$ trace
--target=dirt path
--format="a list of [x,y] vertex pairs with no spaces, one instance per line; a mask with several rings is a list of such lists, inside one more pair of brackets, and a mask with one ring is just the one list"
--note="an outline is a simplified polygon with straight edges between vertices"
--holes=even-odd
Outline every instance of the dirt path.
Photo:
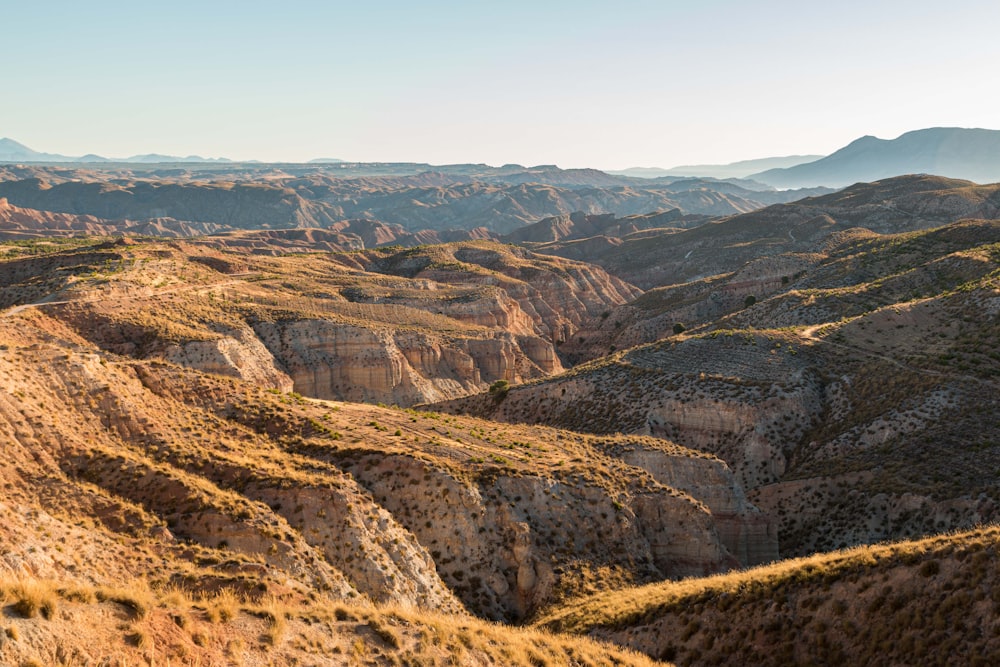
[[817,330],[830,325],[826,324],[810,325],[799,332],[799,334],[813,343],[827,345],[860,355],[881,360],[902,370],[922,375],[935,377],[960,379],[993,387],[993,383],[987,380],[973,376],[912,367],[891,357],[861,348],[832,341],[826,338],[822,338],[815,335]]
[[[237,284],[245,283],[247,281],[240,279],[235,279],[209,285],[199,284],[182,285],[149,293],[137,294],[121,294],[110,297],[92,297],[76,299],[54,300],[54,295],[50,295],[36,302],[18,305],[0,313],[0,318],[10,317],[31,308],[36,308],[44,306],[59,305],[74,303],[92,303],[104,301],[119,301],[139,299],[148,299],[155,296],[174,293],[208,291]],[[236,275],[250,275],[248,274],[232,274]]]

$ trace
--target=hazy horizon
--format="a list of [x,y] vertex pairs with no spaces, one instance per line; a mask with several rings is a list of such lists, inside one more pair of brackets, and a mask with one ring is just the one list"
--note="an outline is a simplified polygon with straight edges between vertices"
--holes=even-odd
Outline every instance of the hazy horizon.
[[8,101],[0,110],[0,134],[42,152],[122,158],[147,153],[287,162],[333,157],[349,161],[515,164],[615,169],[725,163],[785,155],[827,154],[866,134],[890,139],[912,130],[938,126],[991,128],[1000,116],[1000,93],[988,85],[1000,48],[990,32],[1000,17],[1000,5],[959,0],[945,7],[923,0],[895,8],[850,1],[834,7],[807,7],[782,0],[761,8],[728,0],[697,3],[626,1],[612,9],[604,3],[555,1],[547,3],[382,3],[300,2],[277,7],[257,2],[173,3],[150,7],[121,2],[23,4],[4,8],[11,27],[5,45],[17,64],[7,72]]

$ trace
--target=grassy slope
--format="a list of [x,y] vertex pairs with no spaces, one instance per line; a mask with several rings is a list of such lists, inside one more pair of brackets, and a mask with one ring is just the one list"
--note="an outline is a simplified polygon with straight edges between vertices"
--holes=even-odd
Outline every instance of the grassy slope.
[[952,664],[989,665],[1000,660],[1000,600],[997,578],[997,560],[1000,555],[1000,529],[992,527],[915,541],[862,547],[802,558],[717,577],[663,583],[586,598],[569,604],[538,621],[540,627],[604,638],[683,665]]
[[[565,502],[587,507],[586,498],[604,495],[611,522],[623,511],[632,522],[631,496],[671,496],[697,514],[705,511],[695,500],[614,459],[613,451],[639,444],[675,457],[701,459],[705,456],[659,441],[595,437],[373,406],[313,401],[291,393],[263,390],[240,381],[103,351],[58,319],[72,304],[7,309],[0,317],[0,424],[4,445],[0,576],[4,614],[0,658],[5,664],[82,664],[104,656],[125,663],[166,659],[175,664],[239,663],[400,664],[651,664],[646,658],[597,644],[493,625],[474,619],[453,599],[427,589],[424,603],[399,605],[393,598],[415,599],[399,565],[419,569],[423,548],[345,469],[375,461],[414,461],[430,475],[462,487],[483,488],[487,503],[501,503],[515,512],[519,499],[490,496],[492,482],[536,478],[558,490]],[[66,271],[20,271],[10,285],[10,304],[26,300],[15,288],[32,283],[63,298],[95,298],[103,286],[111,296],[142,288],[177,296],[154,308],[138,304],[115,315],[119,322],[140,317],[151,349],[167,340],[209,335],[231,315],[200,287],[222,279],[196,263],[166,272],[154,256],[139,257],[135,269],[147,284],[117,280],[129,270],[116,248],[92,249],[97,258],[70,253]],[[551,556],[562,565],[555,599],[648,578],[612,552],[599,556],[596,541],[590,551],[556,543]],[[302,520],[292,501],[302,492],[324,495],[327,504],[311,522]],[[347,582],[385,577],[385,587],[359,596]],[[338,535],[324,535],[324,511],[343,513]],[[412,550],[414,561],[399,560],[397,541]],[[378,527],[365,543],[365,526]],[[228,612],[213,611],[227,599]]]
[[[854,233],[831,238],[812,268],[772,296],[702,328],[580,365],[565,374],[512,387],[502,405],[475,396],[453,402],[448,408],[512,422],[533,422],[592,432],[648,432],[651,427],[683,445],[710,450],[744,472],[753,502],[779,518],[783,554],[799,555],[874,540],[913,537],[995,518],[997,473],[1000,451],[992,435],[999,430],[996,379],[1000,373],[998,309],[1000,302],[1000,222],[966,221],[935,229],[888,236]],[[781,453],[782,465],[768,478],[741,463],[757,431]],[[719,427],[710,420],[719,410],[734,415],[736,426]],[[694,426],[683,413],[699,406],[706,423]],[[795,391],[814,403],[780,402]],[[638,301],[648,305],[654,292]],[[690,297],[677,289],[678,299]]]
[[290,601],[269,597],[254,601],[230,594],[191,595],[177,590],[151,591],[144,581],[133,581],[124,587],[87,586],[59,580],[0,579],[0,596],[4,613],[0,623],[0,661],[11,666],[108,664],[239,665],[531,665],[608,667],[626,665],[641,667],[662,664],[636,652],[584,638],[530,629],[517,629],[471,618],[398,607],[302,600]]

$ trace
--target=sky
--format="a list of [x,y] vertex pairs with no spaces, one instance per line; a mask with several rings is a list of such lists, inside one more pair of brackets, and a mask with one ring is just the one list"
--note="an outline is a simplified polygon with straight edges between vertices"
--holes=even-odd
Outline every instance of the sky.
[[146,153],[286,161],[332,158],[356,161],[462,162],[614,168],[709,164],[780,155],[827,154],[866,134],[890,139],[910,130],[938,126],[1000,128],[999,41],[1000,3],[994,1],[858,1],[608,0],[323,1],[183,0],[160,2],[0,0],[4,31],[0,68],[0,134],[42,152],[120,157]]

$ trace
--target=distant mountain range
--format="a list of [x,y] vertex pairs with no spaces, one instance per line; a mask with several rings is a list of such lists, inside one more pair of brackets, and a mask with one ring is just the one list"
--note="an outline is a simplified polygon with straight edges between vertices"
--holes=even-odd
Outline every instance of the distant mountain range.
[[[151,154],[137,155],[126,158],[109,158],[94,154],[89,154],[77,157],[36,151],[14,140],[7,138],[0,138],[0,163],[23,163],[27,162],[64,163],[68,162],[77,163],[138,163],[142,164],[161,163],[229,163],[233,161],[226,158],[206,158],[195,155],[182,157],[158,154]],[[332,160],[323,160],[327,162]]]
[[634,167],[622,170],[608,170],[608,174],[641,178],[684,177],[700,177],[724,179],[733,178],[745,178],[753,174],[766,170],[792,167],[797,165],[814,161],[824,156],[818,155],[795,155],[797,156],[773,157],[740,161],[727,164],[693,165],[680,166],[667,169],[657,168]]
[[780,188],[797,188],[818,186],[841,187],[860,182],[869,182],[906,174],[929,174],[970,180],[980,183],[992,183],[1000,181],[1000,130],[955,128],[931,128],[906,133],[893,140],[885,140],[866,135],[826,157],[811,162],[783,168],[774,168],[750,175],[752,179]]
[[[557,173],[559,186],[633,186],[649,182],[672,183],[685,178],[713,179],[719,181],[742,179],[735,185],[754,190],[826,187],[839,188],[859,182],[870,182],[907,174],[929,174],[984,183],[1000,182],[1000,130],[939,127],[912,131],[890,140],[865,135],[828,156],[804,155],[763,158],[718,165],[687,165],[667,169],[637,167],[621,170],[572,169],[562,170],[552,165],[491,167],[485,164],[451,165],[433,165],[421,163],[354,163],[332,158],[319,158],[309,161],[307,165],[336,167],[342,177],[377,176],[401,176],[431,172],[449,174],[473,174],[508,183],[552,183],[551,176]],[[108,158],[93,154],[76,157],[38,152],[8,137],[0,140],[0,163],[86,163],[92,165],[112,163],[137,164],[178,163],[213,165],[245,165],[258,161],[240,163],[224,158],[205,158],[195,155],[185,157],[157,154],[136,155],[126,158]],[[711,184],[714,190],[724,189],[724,183]]]

